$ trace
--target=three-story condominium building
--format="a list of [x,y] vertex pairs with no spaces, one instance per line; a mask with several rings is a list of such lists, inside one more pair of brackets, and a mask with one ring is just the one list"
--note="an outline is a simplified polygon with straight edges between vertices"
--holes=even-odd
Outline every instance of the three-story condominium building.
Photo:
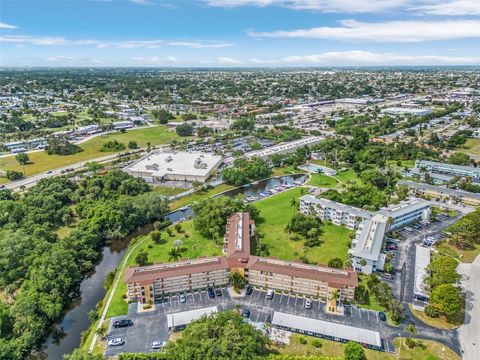
[[430,161],[422,160],[417,160],[414,167],[420,171],[427,171],[433,173],[444,174],[452,176],[465,177],[469,177],[476,182],[480,182],[480,168],[478,167],[458,165],[451,164],[439,162]]
[[364,221],[370,219],[373,215],[368,211],[326,199],[316,197],[312,195],[305,195],[300,198],[300,211],[305,215],[314,215],[323,220],[328,220],[337,225],[343,225],[350,229],[358,229]]
[[126,270],[125,279],[128,288],[127,295],[129,300],[136,300],[142,303],[148,303],[167,294],[177,293],[210,287],[227,285],[229,278],[229,272],[239,272],[249,284],[263,288],[277,290],[328,299],[332,291],[338,292],[341,300],[353,301],[355,287],[358,283],[357,272],[347,269],[335,269],[324,266],[310,265],[297,262],[284,261],[273,258],[264,258],[250,255],[250,242],[255,233],[255,224],[248,213],[233,213],[227,221],[224,242],[224,256],[210,257],[205,257],[194,260],[184,260],[173,263],[164,263],[141,267],[131,267]]

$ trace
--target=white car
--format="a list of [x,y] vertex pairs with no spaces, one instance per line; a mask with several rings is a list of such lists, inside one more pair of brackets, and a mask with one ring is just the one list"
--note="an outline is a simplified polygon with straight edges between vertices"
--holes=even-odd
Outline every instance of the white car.
[[305,304],[305,308],[307,309],[311,309],[312,307],[312,300],[310,299],[306,299]]
[[111,338],[113,339],[109,339],[107,344],[109,345],[107,346],[119,346],[124,345],[125,342],[124,341],[122,338]]
[[154,341],[152,344],[152,349],[159,349],[163,348],[166,344],[166,342],[164,341]]
[[186,296],[184,294],[180,294],[179,298],[181,303],[185,303],[186,301]]

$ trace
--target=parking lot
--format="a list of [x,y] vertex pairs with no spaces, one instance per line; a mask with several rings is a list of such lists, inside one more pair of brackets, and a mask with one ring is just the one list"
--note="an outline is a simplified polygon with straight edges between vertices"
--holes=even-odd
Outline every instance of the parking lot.
[[[108,338],[121,337],[126,343],[121,346],[107,348],[105,355],[110,356],[123,352],[147,352],[156,351],[151,348],[153,341],[168,341],[169,331],[167,325],[167,314],[213,306],[217,306],[218,311],[232,310],[238,305],[242,309],[248,309],[250,313],[250,321],[256,323],[262,323],[271,321],[274,311],[278,311],[337,323],[379,331],[382,335],[391,331],[388,325],[380,320],[376,311],[358,308],[354,306],[346,306],[346,316],[328,315],[325,310],[325,303],[318,300],[313,300],[311,309],[305,309],[306,298],[277,292],[272,300],[266,299],[266,290],[255,289],[251,295],[238,298],[231,298],[226,288],[222,288],[222,297],[209,298],[206,290],[186,294],[187,302],[181,303],[178,296],[168,296],[160,303],[156,304],[155,309],[150,311],[141,313],[137,313],[137,304],[130,304],[128,316],[112,318],[111,323],[115,320],[127,318],[133,320],[133,326],[119,329],[110,328]],[[387,343],[385,346],[386,350],[393,349],[392,345]]]

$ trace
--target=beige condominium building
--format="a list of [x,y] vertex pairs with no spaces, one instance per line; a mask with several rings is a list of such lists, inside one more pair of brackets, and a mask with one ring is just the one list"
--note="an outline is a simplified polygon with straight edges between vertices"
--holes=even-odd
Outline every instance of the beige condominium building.
[[325,266],[309,265],[298,262],[283,261],[275,258],[266,258],[250,255],[250,242],[255,233],[255,224],[248,213],[233,213],[227,221],[226,230],[224,241],[224,256],[200,258],[196,260],[184,260],[172,263],[164,263],[141,267],[131,267],[126,270],[125,279],[128,288],[127,295],[129,300],[136,300],[142,303],[148,303],[167,294],[177,293],[210,287],[223,286],[229,282],[229,272],[239,272],[250,285],[258,287],[328,299],[335,293],[335,298],[352,301],[358,281],[357,273],[353,270],[335,269]]

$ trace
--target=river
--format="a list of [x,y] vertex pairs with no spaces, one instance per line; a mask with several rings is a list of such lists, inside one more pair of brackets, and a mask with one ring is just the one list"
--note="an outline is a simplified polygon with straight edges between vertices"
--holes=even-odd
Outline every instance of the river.
[[[103,286],[105,275],[116,268],[120,263],[123,256],[128,246],[131,236],[123,241],[116,241],[104,248],[100,262],[96,265],[94,270],[83,280],[80,286],[80,296],[65,313],[61,321],[54,326],[43,347],[43,352],[34,357],[38,359],[61,360],[64,354],[71,353],[75,348],[79,347],[81,340],[81,333],[89,328],[88,312],[95,308],[98,303],[105,297],[106,292]],[[285,176],[278,178],[273,178],[239,188],[233,189],[221,194],[226,196],[234,197],[241,193],[247,197],[251,196],[257,197],[259,193],[276,187],[283,184],[291,184],[296,181],[303,182],[307,179],[305,175],[296,175],[294,176]],[[177,222],[184,218],[192,217],[192,212],[189,206],[171,213],[165,216],[174,222]]]

